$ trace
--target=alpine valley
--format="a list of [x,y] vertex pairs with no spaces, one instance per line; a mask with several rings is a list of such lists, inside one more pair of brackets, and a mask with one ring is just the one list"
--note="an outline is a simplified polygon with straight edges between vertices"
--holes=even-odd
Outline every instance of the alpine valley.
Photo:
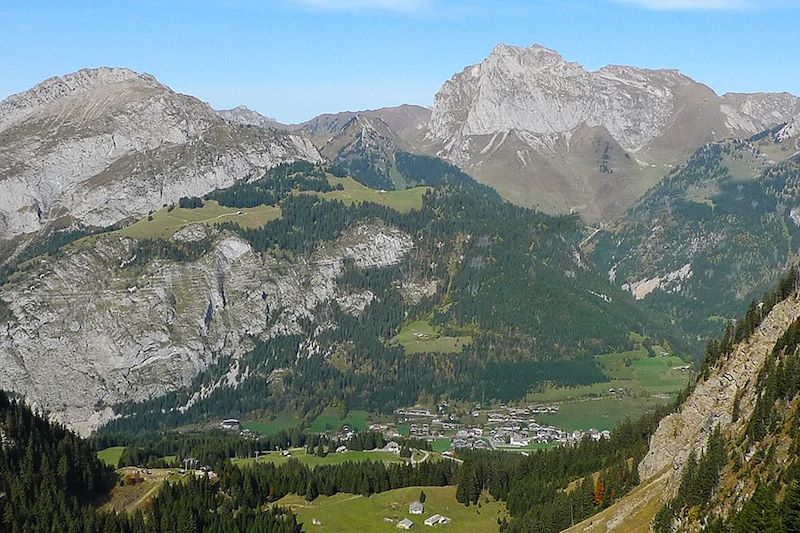
[[149,74],[105,66],[55,77],[0,102],[0,531],[391,531],[416,518],[415,503],[437,513],[438,527],[461,531],[797,531],[800,526],[800,376],[800,98],[787,93],[722,94],[678,72],[612,65],[593,72],[547,48],[499,45],[481,62],[453,75],[434,96],[432,109],[413,105],[322,115],[300,124],[283,124],[243,106],[223,111],[167,87]]

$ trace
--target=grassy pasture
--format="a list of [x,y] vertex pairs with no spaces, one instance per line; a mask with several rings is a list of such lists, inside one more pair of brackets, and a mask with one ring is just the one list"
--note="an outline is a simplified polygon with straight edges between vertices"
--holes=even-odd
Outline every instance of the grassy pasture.
[[321,193],[312,193],[328,200],[338,200],[348,205],[370,202],[385,206],[403,213],[421,209],[423,196],[431,187],[416,187],[398,191],[388,191],[384,192],[367,187],[349,177],[341,178],[330,177],[329,182],[333,185],[341,184],[344,190],[339,190]]
[[346,425],[358,431],[365,431],[369,425],[369,414],[365,411],[350,411],[344,419],[341,418],[339,412],[333,408],[327,408],[310,424],[309,431],[313,433],[324,433],[330,431],[338,431],[342,426]]
[[166,207],[152,213],[152,220],[146,217],[131,225],[119,230],[122,234],[139,239],[170,238],[178,230],[190,224],[197,223],[209,225],[226,222],[233,222],[245,228],[254,228],[262,226],[272,220],[280,218],[281,212],[279,207],[262,205],[252,208],[237,208],[221,206],[216,201],[206,200],[203,207],[194,209],[186,209],[175,206],[170,212]]
[[[291,449],[291,458],[294,458],[311,468],[324,465],[332,465],[341,464],[347,462],[356,462],[377,461],[395,463],[406,462],[397,455],[391,452],[373,451],[348,451],[341,453],[335,453],[322,457],[307,454],[304,448]],[[233,459],[232,462],[239,466],[249,466],[258,463],[271,463],[279,466],[288,462],[290,458],[284,456],[279,452],[270,452],[257,458],[239,459]]]
[[390,343],[402,346],[406,354],[423,353],[436,353],[451,354],[461,352],[464,346],[468,345],[472,342],[472,338],[468,336],[441,336],[428,321],[419,320],[404,325],[395,337],[391,338]]
[[302,421],[297,415],[290,413],[278,413],[273,417],[255,420],[242,421],[242,427],[250,430],[265,436],[273,435],[283,430],[290,430],[300,426]]
[[613,430],[616,424],[628,418],[634,420],[668,402],[670,398],[644,397],[625,397],[621,398],[608,397],[598,399],[577,401],[561,403],[558,413],[537,415],[537,421],[543,424],[552,425],[568,431],[593,429],[602,430]]
[[107,465],[112,467],[116,469],[120,458],[125,448],[124,446],[114,446],[116,447],[111,447],[98,451],[97,454],[98,459]]
[[[309,504],[302,496],[290,495],[278,501],[277,505],[291,508],[298,516],[298,520],[303,523],[306,530],[330,533],[348,533],[356,531],[364,533],[397,532],[396,523],[405,518],[411,519],[415,524],[413,530],[427,529],[423,524],[424,519],[434,514],[441,514],[452,519],[451,524],[434,526],[434,530],[458,532],[491,532],[499,530],[497,519],[506,516],[505,505],[485,496],[481,497],[480,506],[466,507],[455,500],[455,486],[442,487],[411,487],[392,490],[367,497],[342,493],[329,497],[322,496]],[[407,506],[419,497],[421,489],[426,493],[425,512],[421,515],[409,515]],[[315,518],[321,525],[311,525]]]

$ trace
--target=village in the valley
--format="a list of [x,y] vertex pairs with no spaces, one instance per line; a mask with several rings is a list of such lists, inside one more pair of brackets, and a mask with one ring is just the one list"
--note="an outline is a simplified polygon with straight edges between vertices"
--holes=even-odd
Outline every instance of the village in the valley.
[[[607,430],[599,431],[594,429],[569,432],[556,427],[540,424],[536,416],[556,413],[559,409],[559,405],[534,405],[522,407],[502,406],[483,410],[480,405],[475,405],[472,411],[461,416],[448,403],[442,402],[436,405],[436,413],[425,407],[402,408],[395,411],[395,424],[372,424],[369,430],[382,432],[390,438],[406,433],[409,437],[439,442],[449,439],[449,447],[445,454],[454,453],[462,449],[490,449],[522,452],[546,445],[573,445],[587,436],[596,440],[610,437],[611,433]],[[400,427],[408,430],[401,432]]]

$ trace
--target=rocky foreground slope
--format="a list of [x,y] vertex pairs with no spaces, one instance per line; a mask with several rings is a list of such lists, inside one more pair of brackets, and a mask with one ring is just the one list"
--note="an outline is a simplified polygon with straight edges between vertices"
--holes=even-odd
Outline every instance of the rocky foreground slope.
[[0,104],[0,240],[22,236],[42,230],[76,225],[105,227],[127,219],[138,218],[183,196],[200,195],[243,179],[260,175],[265,169],[282,162],[300,159],[319,161],[320,156],[310,141],[302,135],[239,125],[224,119],[206,104],[195,98],[174,92],[151,76],[119,68],[84,69],[65,76],[48,79],[30,90],[9,97]]
[[539,45],[528,48],[500,45],[480,64],[469,66],[446,82],[436,96],[427,134],[428,149],[460,165],[482,182],[496,187],[507,199],[525,205],[535,205],[549,212],[578,211],[591,220],[607,220],[619,214],[664,174],[669,165],[682,161],[703,143],[730,137],[747,137],[789,120],[800,108],[800,99],[790,94],[728,94],[721,96],[675,70],[652,70],[613,65],[592,72]]
[[573,527],[569,531],[701,531],[759,531],[760,516],[769,515],[774,531],[794,531],[786,522],[792,518],[783,509],[798,502],[787,501],[788,495],[798,487],[796,452],[798,444],[797,423],[798,392],[797,371],[800,324],[800,297],[795,271],[780,284],[786,299],[765,307],[763,320],[756,308],[741,320],[753,329],[741,342],[733,342],[728,349],[724,340],[710,351],[707,369],[675,412],[662,419],[650,440],[649,451],[638,466],[641,483],[637,489],[601,513]]

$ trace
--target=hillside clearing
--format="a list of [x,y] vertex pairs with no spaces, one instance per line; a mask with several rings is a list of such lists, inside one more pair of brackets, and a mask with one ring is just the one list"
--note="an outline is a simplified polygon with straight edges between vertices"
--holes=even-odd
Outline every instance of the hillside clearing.
[[[298,516],[298,521],[303,523],[306,530],[330,533],[349,533],[355,531],[365,533],[398,531],[396,524],[406,517],[414,522],[414,529],[424,529],[423,520],[436,513],[449,517],[453,521],[446,525],[438,525],[433,529],[457,532],[490,532],[499,530],[497,520],[506,516],[505,505],[486,496],[482,496],[478,506],[466,507],[455,500],[456,487],[443,487],[408,487],[375,494],[369,497],[342,493],[329,497],[322,496],[309,504],[302,496],[290,495],[279,500],[276,504],[292,509]],[[418,498],[422,489],[426,493],[425,512],[421,515],[410,515],[407,510],[410,503]],[[320,525],[312,525],[312,520],[320,521]]]
[[168,239],[178,230],[190,224],[197,223],[211,226],[218,223],[233,222],[244,228],[256,228],[281,217],[281,211],[279,207],[263,205],[252,208],[238,208],[222,206],[212,200],[205,200],[203,207],[192,209],[186,209],[176,206],[171,210],[163,208],[127,227],[118,231],[122,234],[137,239],[154,239],[159,238]]
[[232,463],[239,466],[250,466],[257,463],[269,463],[279,466],[285,464],[292,458],[296,459],[310,468],[327,465],[334,465],[349,462],[381,461],[387,463],[401,463],[406,461],[398,455],[390,452],[376,451],[353,451],[349,450],[341,453],[331,453],[323,457],[307,454],[303,447],[290,450],[291,457],[284,456],[281,452],[271,452],[264,454],[257,458],[237,459],[232,459]]
[[114,446],[116,447],[111,447],[98,451],[97,454],[98,459],[107,465],[111,467],[116,469],[118,465],[120,459],[125,449],[125,446]]
[[459,353],[472,342],[472,337],[466,336],[441,336],[427,320],[419,320],[404,325],[395,337],[390,340],[390,344],[401,345],[407,354],[424,353],[437,353],[448,354]]
[[430,187],[417,187],[396,191],[381,191],[367,187],[349,177],[341,178],[330,177],[329,181],[333,186],[342,185],[343,189],[320,193],[313,193],[327,200],[338,200],[347,205],[370,202],[385,206],[403,213],[421,209],[423,197]]

